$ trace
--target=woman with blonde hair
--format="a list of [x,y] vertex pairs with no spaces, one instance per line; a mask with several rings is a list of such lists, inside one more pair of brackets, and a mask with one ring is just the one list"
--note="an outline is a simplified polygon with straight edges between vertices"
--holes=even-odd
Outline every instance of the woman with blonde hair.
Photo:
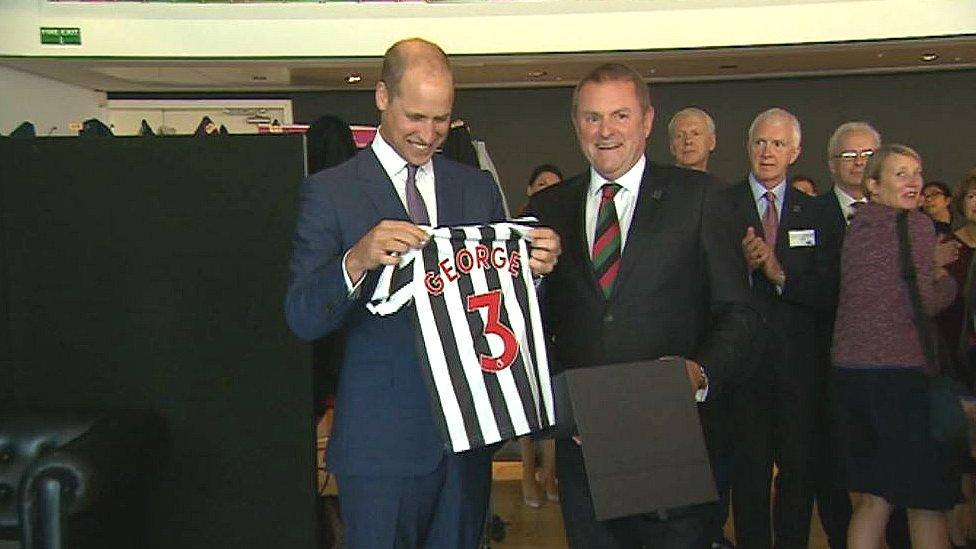
[[[921,159],[913,149],[902,145],[884,145],[874,152],[865,169],[864,184],[870,201],[859,209],[844,240],[841,267],[841,288],[832,349],[833,379],[839,463],[847,489],[862,494],[848,531],[848,544],[852,549],[883,548],[885,526],[894,507],[906,507],[913,548],[945,549],[949,544],[944,512],[961,500],[958,464],[952,446],[935,440],[929,431],[928,377],[935,365],[929,364],[916,328],[911,285],[916,285],[924,314],[933,316],[951,303],[956,293],[956,283],[944,268],[935,266],[936,235],[932,222],[915,207],[922,188]],[[915,280],[911,282],[904,276],[898,225],[899,215],[905,215]]]

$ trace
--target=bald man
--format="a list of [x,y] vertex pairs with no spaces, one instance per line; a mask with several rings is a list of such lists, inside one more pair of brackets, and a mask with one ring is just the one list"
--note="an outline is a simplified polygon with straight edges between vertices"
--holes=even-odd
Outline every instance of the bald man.
[[[413,325],[408,308],[384,317],[370,315],[364,305],[376,286],[381,267],[397,263],[399,254],[424,245],[428,234],[417,225],[440,226],[484,223],[505,220],[500,193],[489,174],[434,155],[449,130],[454,93],[453,78],[446,54],[437,46],[420,38],[396,42],[386,53],[374,97],[382,121],[372,145],[347,162],[310,176],[302,185],[300,210],[290,267],[291,276],[286,301],[286,316],[291,329],[304,340],[337,335],[343,343],[334,428],[328,449],[328,466],[338,479],[346,546],[358,549],[406,547],[467,548],[477,547],[485,521],[491,478],[491,447],[455,454],[447,451],[433,415],[429,393],[421,371]],[[549,229],[535,229],[529,265],[537,276],[550,272],[560,251],[558,237]]]

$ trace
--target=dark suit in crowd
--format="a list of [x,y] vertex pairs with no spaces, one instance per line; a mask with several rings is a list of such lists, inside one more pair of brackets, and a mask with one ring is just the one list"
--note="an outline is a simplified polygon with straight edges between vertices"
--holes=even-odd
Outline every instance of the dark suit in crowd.
[[[815,199],[794,189],[786,182],[774,251],[786,276],[786,284],[780,290],[758,269],[751,274],[752,302],[760,317],[751,352],[751,374],[732,395],[735,444],[732,496],[737,545],[749,549],[765,549],[773,546],[770,534],[770,494],[773,463],[777,464],[776,495],[773,511],[776,547],[806,548],[810,526],[813,490],[811,454],[820,424],[817,415],[820,408],[826,373],[823,357],[825,345],[819,323],[836,301],[837,283],[836,250],[839,240],[823,209]],[[726,199],[736,218],[736,233],[742,236],[750,226],[765,239],[755,195],[749,181],[745,180],[726,190]],[[803,233],[813,230],[815,242],[804,241]]]
[[[407,502],[387,499],[384,494],[396,495],[400,484],[414,478],[436,475],[459,480],[443,489],[466,494],[462,497],[440,499],[461,502],[457,507],[432,513],[440,520],[461,525],[453,528],[458,539],[442,546],[472,547],[482,530],[490,484],[491,450],[483,449],[457,454],[448,453],[434,420],[429,393],[421,372],[409,308],[388,316],[374,316],[364,306],[374,289],[380,270],[369,271],[358,292],[349,296],[341,268],[343,254],[382,219],[410,219],[373,150],[368,148],[347,162],[309,177],[302,185],[299,218],[293,248],[286,311],[290,326],[301,338],[312,340],[341,329],[345,331],[344,353],[341,362],[335,424],[328,448],[329,469],[338,476],[344,517],[350,512],[367,513],[369,522],[397,523],[396,516],[428,515],[422,507],[438,503],[435,497]],[[437,198],[437,217],[439,225],[457,225],[504,220],[502,205],[496,186],[485,172],[437,156],[433,160]],[[463,507],[473,501],[475,509]]]
[[[709,398],[720,394],[731,379],[755,319],[750,308],[745,264],[731,226],[727,208],[719,202],[720,191],[703,173],[648,162],[644,171],[616,283],[609,297],[604,297],[595,277],[584,226],[586,197],[591,181],[589,171],[534,195],[530,206],[544,224],[555,229],[562,239],[564,252],[552,274],[545,279],[545,300],[555,368],[559,370],[680,355],[694,359],[705,368],[709,381]],[[708,542],[699,508],[684,509],[661,515],[639,516],[602,522],[595,519],[580,447],[569,438],[557,440],[557,462],[564,521],[571,547],[676,547],[699,548]]]
[[[819,425],[815,434],[819,437],[815,451],[814,473],[815,489],[815,496],[819,518],[827,537],[831,549],[845,549],[847,545],[846,538],[852,512],[852,505],[847,490],[840,487],[832,443],[830,411],[833,396],[828,389],[824,394],[824,400],[818,411]],[[839,282],[840,255],[843,239],[847,229],[847,220],[835,192],[831,189],[817,197],[817,202],[823,207],[825,220],[831,233],[837,237],[839,242],[831,248],[836,255],[830,263],[837,269],[836,278]],[[830,372],[830,349],[837,306],[836,300],[824,311],[820,336],[824,342],[823,355],[824,367]]]

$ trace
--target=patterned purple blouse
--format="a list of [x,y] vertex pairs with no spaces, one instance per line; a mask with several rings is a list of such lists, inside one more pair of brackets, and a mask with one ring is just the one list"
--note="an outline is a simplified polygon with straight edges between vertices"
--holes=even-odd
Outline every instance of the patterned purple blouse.
[[[877,203],[869,203],[859,209],[848,230],[842,249],[840,294],[832,348],[832,362],[838,367],[925,367],[925,358],[916,332],[908,287],[902,275],[896,224],[897,210]],[[933,252],[936,240],[933,222],[922,213],[913,210],[909,215],[908,222],[913,261],[917,271],[923,308],[932,316],[951,304],[956,292],[956,283],[950,275],[934,279]]]

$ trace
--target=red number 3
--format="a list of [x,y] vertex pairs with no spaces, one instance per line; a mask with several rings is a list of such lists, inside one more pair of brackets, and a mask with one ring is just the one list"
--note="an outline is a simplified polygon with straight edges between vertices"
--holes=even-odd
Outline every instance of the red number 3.
[[505,369],[511,366],[518,354],[518,343],[514,333],[510,328],[500,322],[500,311],[502,300],[501,290],[493,290],[488,293],[468,296],[467,301],[467,311],[472,312],[480,308],[487,308],[487,322],[484,328],[484,333],[497,336],[502,339],[503,349],[500,356],[494,357],[483,354],[479,355],[481,367],[484,371],[494,373]]

